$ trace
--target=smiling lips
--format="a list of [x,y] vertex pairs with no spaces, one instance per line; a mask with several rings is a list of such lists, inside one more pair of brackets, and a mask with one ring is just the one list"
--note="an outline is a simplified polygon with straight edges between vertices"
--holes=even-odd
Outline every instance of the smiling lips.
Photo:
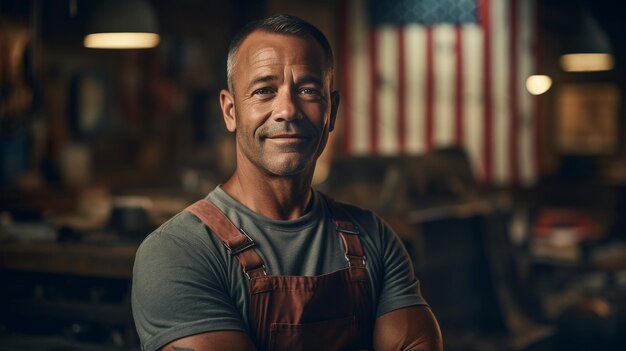
[[279,134],[275,135],[266,137],[269,139],[282,139],[293,140],[306,139],[306,136],[302,134]]
[[302,151],[302,147],[303,148],[308,146],[311,138],[305,134],[280,133],[278,134],[267,136],[266,140],[270,140],[271,143],[281,148],[282,151],[295,151],[297,150]]
[[306,142],[314,137],[315,134],[308,130],[305,126],[301,126],[290,124],[286,125],[282,124],[272,124],[270,125],[265,125],[260,128],[259,132],[261,139],[267,140],[268,139],[275,143],[286,144],[300,144]]

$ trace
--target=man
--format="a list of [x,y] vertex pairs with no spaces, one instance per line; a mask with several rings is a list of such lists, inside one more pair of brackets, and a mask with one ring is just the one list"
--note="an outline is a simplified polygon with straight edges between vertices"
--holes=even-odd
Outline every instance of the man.
[[407,255],[397,237],[376,215],[353,206],[341,205],[310,188],[316,161],[325,147],[329,132],[333,130],[339,102],[339,92],[332,91],[334,70],[332,51],[325,36],[312,25],[292,16],[279,15],[249,24],[232,41],[228,56],[228,89],[219,94],[226,128],[236,136],[236,168],[229,180],[198,202],[165,223],[144,241],[138,251],[135,263],[132,296],[133,311],[143,350],[362,350],[441,350],[441,337],[435,318],[422,298]]

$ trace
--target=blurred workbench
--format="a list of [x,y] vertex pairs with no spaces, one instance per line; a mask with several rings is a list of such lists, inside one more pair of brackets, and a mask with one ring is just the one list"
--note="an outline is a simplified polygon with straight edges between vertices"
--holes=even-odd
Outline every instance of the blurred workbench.
[[138,343],[131,312],[130,295],[133,262],[138,243],[123,242],[115,244],[108,243],[102,244],[74,242],[5,242],[0,247],[0,278],[3,282],[3,288],[0,292],[0,324],[3,330],[0,337],[4,345],[13,345],[17,349],[36,349],[55,345],[70,350],[136,350]]
[[0,269],[6,269],[30,272],[67,274],[94,277],[130,279],[132,275],[132,269],[135,253],[138,247],[138,243],[128,243],[112,245],[103,245],[80,243],[65,243],[51,242],[49,243],[6,243],[0,246]]

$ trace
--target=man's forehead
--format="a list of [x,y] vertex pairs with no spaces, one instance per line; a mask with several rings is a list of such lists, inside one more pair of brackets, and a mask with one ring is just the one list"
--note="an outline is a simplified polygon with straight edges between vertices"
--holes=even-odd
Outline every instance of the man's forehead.
[[251,67],[284,63],[300,65],[307,65],[313,68],[317,68],[321,71],[325,69],[324,53],[322,47],[312,37],[267,32],[258,30],[252,33],[244,40],[237,54],[236,60],[239,66],[246,66]]

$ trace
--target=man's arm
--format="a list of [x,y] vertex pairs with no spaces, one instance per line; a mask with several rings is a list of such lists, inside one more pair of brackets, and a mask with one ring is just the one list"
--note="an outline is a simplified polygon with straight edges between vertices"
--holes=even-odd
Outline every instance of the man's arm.
[[[425,306],[413,306],[392,311],[377,318],[374,331],[374,347],[376,351],[406,350],[421,351],[443,351],[442,339],[438,324],[429,307]],[[252,351],[256,350],[250,339],[243,331],[216,331],[189,336],[177,340],[165,346],[161,351],[220,351],[224,350],[235,351]]]
[[[392,311],[377,318],[374,333],[374,347],[376,351],[398,350],[443,351],[441,335],[438,324],[429,307],[425,306],[413,306]],[[255,348],[250,339],[246,334],[240,331],[219,331],[199,334],[179,339],[165,346],[161,351],[219,351],[223,350],[242,351],[254,351]]]
[[254,351],[256,350],[250,338],[243,331],[217,331],[193,335],[176,340],[167,345],[160,350],[164,351],[244,351]]
[[407,350],[422,351],[443,351],[441,332],[437,321],[435,317],[428,306],[412,306],[395,310],[382,315],[377,318],[375,325],[373,339],[375,351]]
[[[230,272],[226,260],[226,254],[219,251],[225,247],[220,241],[207,233],[204,225],[190,214],[184,213],[147,238],[138,249],[135,261],[132,290],[132,306],[135,323],[144,351],[155,351],[168,344],[182,348],[193,345],[178,344],[174,341],[212,331],[218,332],[227,331],[225,338],[219,337],[211,339],[211,335],[196,338],[197,342],[210,341],[218,347],[223,340],[229,341],[229,336],[236,330],[234,345],[242,342],[241,333],[245,333],[246,325],[238,306],[232,302],[237,297],[230,294],[228,284]],[[199,350],[212,348],[202,346]],[[186,233],[185,237],[176,233]]]

